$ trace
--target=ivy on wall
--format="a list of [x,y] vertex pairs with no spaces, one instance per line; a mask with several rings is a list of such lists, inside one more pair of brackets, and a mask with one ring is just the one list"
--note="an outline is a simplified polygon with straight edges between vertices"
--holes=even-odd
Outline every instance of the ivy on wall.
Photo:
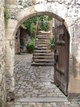
[[5,26],[7,29],[8,19],[8,11],[5,7],[4,10],[4,18]]

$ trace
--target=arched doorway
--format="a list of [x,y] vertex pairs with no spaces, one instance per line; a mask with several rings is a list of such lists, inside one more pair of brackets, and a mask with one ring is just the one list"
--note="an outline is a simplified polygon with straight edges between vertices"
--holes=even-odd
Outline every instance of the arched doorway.
[[[45,10],[43,12],[41,11],[40,13],[39,11],[36,12],[35,9],[33,8],[33,6],[28,9],[25,9],[25,11],[24,10],[21,13],[20,12],[17,18],[16,22],[15,20],[10,20],[10,23],[9,24],[11,23],[11,21],[15,22],[14,29],[12,29],[11,40],[13,43],[14,44],[14,38],[18,28],[19,28],[20,25],[27,19],[28,19],[36,15],[48,15],[53,17],[55,18],[61,22],[62,26],[63,26],[61,30],[63,30],[63,31],[60,31],[58,35],[55,29],[55,44],[57,44],[56,39],[58,40],[58,39],[61,40],[61,42],[60,43],[58,43],[59,47],[57,47],[57,45],[56,45],[56,49],[58,49],[58,51],[57,50],[55,50],[55,60],[56,61],[55,64],[61,64],[59,65],[60,66],[62,65],[63,68],[62,72],[61,69],[60,70],[56,70],[56,66],[55,66],[55,83],[57,83],[60,88],[64,93],[67,94],[68,91],[68,78],[69,78],[69,75],[68,74],[69,74],[69,65],[68,64],[69,64],[69,34],[67,33],[65,34],[65,32],[69,32],[66,30],[66,28],[64,24],[66,22],[62,18],[52,12],[46,11]],[[11,85],[12,86],[11,89],[12,89],[12,91],[14,91],[14,84],[16,83],[14,82],[14,77],[13,77],[13,69],[14,69],[14,50],[15,48],[14,47],[12,49],[10,49],[11,47],[9,47],[7,48],[8,50],[7,50],[7,56],[9,52],[12,53],[11,56],[8,56],[8,57],[10,57],[10,59],[9,62],[11,62],[12,65],[10,66],[9,70],[10,70],[10,74],[11,74],[11,81],[12,81]],[[66,59],[65,59],[65,64],[64,63],[60,63],[62,58],[63,58],[63,55],[64,55],[64,58],[66,57]],[[64,42],[64,41],[62,41],[62,40],[65,40],[65,46],[64,43],[61,43],[61,42]],[[58,27],[60,27],[60,25],[57,27],[56,28],[59,29]],[[60,53],[60,55],[57,54]],[[26,11],[28,12],[26,13]],[[59,36],[61,37],[59,38]],[[64,67],[64,65],[66,66]],[[56,71],[58,71],[57,73]],[[32,14],[31,11],[32,11]],[[24,13],[22,14],[22,13]],[[59,48],[60,47],[60,49]],[[8,50],[10,50],[8,51]],[[65,50],[63,51],[63,50]],[[66,53],[67,52],[67,54]],[[63,53],[63,55],[62,54]],[[58,62],[59,61],[59,63]],[[68,62],[66,63],[66,62]],[[61,79],[61,78],[63,78]],[[66,81],[64,82],[64,81]],[[64,29],[64,30],[63,30]],[[64,45],[64,46],[63,46]],[[67,47],[67,48],[66,48]],[[12,51],[13,50],[13,51]],[[62,53],[61,53],[62,52]],[[63,53],[64,52],[64,53]],[[65,54],[64,53],[65,53]],[[63,71],[64,71],[64,72]],[[65,83],[66,83],[66,84]],[[65,84],[65,85],[64,84]]]

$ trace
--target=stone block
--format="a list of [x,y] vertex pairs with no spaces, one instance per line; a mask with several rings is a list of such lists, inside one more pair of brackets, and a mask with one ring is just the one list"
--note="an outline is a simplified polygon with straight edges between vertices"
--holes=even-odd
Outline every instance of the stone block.
[[6,3],[9,4],[16,4],[16,0],[6,0]]
[[2,80],[2,74],[0,72],[0,84]]
[[8,29],[8,31],[6,33],[6,39],[10,40],[14,39],[15,36],[13,35],[14,29]]
[[8,20],[8,24],[7,28],[9,29],[13,29],[15,26],[16,28],[17,22],[18,21],[10,19]]
[[13,33],[17,34],[16,33],[15,31],[18,31],[15,29],[17,25],[17,21],[15,20],[11,20],[11,18],[8,22],[8,24],[6,34],[6,38],[12,40],[10,39],[14,39],[15,35],[14,37]]
[[1,14],[1,7],[0,9],[0,16]]
[[3,33],[4,31],[4,18],[2,17],[0,17],[0,32]]
[[0,41],[5,40],[3,39],[5,38],[4,31],[0,33]]
[[22,107],[22,105],[20,103],[19,105],[15,105],[15,107]]

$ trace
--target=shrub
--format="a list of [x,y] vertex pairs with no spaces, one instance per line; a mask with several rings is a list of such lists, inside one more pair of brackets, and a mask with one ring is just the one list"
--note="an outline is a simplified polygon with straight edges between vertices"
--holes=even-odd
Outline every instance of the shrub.
[[31,35],[33,37],[35,37],[36,30],[36,26],[33,22],[30,29]]
[[25,30],[26,28],[27,34],[31,35],[29,36],[34,36],[35,34],[36,26],[35,26],[38,22],[40,25],[38,27],[38,31],[41,30],[48,31],[49,27],[49,21],[52,20],[52,17],[44,15],[45,16],[36,16],[29,19],[24,22],[22,26]]
[[49,38],[48,43],[48,45],[51,50],[53,50],[55,45],[54,44],[54,34],[51,34],[53,35]]
[[35,39],[33,37],[32,39],[28,41],[27,46],[26,46],[29,53],[33,53],[35,44]]

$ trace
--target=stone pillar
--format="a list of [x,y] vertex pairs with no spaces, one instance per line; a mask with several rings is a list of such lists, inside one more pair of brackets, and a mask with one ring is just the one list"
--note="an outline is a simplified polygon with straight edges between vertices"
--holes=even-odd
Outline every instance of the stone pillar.
[[15,35],[12,33],[14,32],[14,28],[16,28],[17,21],[16,20],[8,19],[8,24],[6,32],[6,64],[7,78],[7,83],[8,81],[7,85],[8,89],[7,87],[7,100],[9,101],[14,99],[14,90],[15,86],[14,73],[14,63],[15,49]]
[[72,51],[71,55],[70,66],[70,75],[69,78],[70,76],[69,81],[69,94],[71,97],[75,96],[73,97],[80,96],[80,20],[78,20],[72,25],[74,26],[71,26],[72,41],[72,46],[71,51]]
[[4,107],[5,106],[6,98],[5,84],[5,32],[4,19],[4,0],[0,0],[0,107]]
[[74,77],[79,80],[80,80],[80,22],[78,22],[74,24],[73,29],[74,27],[74,31],[73,44],[73,48],[72,49],[73,53],[72,57],[73,61],[73,67],[74,65],[73,69]]

